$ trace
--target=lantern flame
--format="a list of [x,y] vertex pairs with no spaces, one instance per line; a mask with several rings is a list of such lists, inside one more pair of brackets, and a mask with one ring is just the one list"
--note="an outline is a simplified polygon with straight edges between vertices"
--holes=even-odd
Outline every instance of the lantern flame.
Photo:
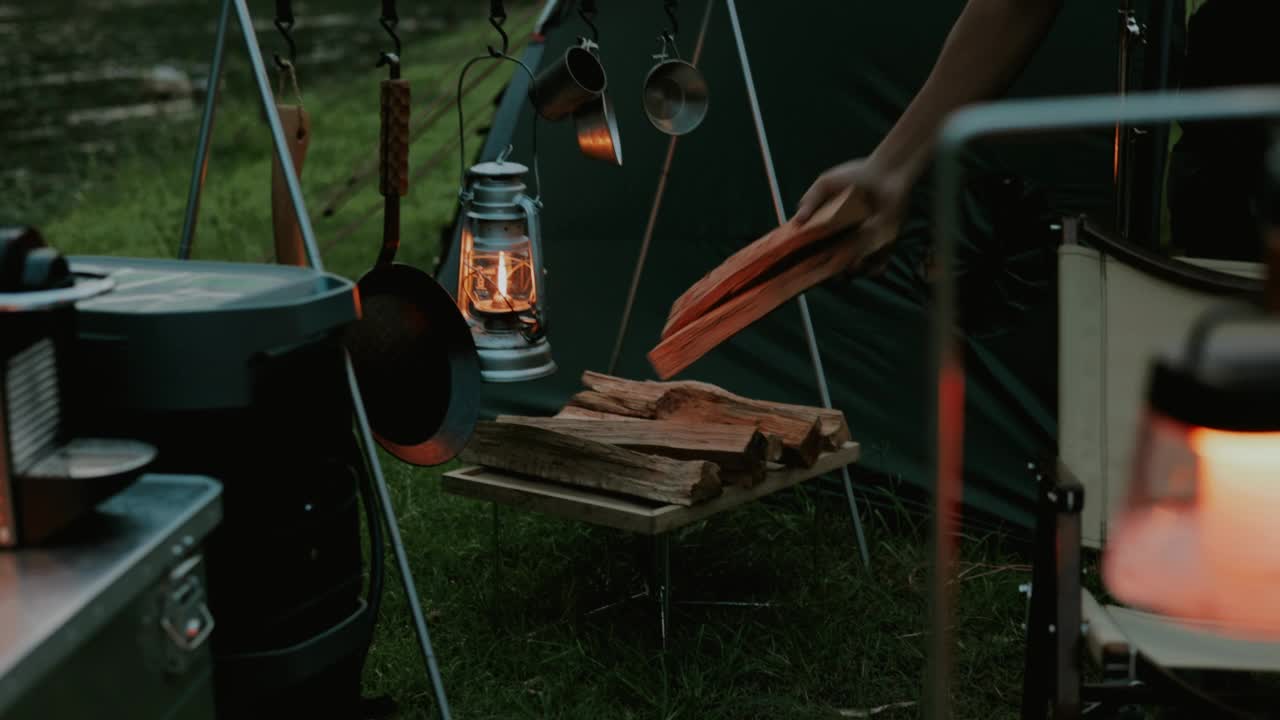
[[499,293],[503,296],[508,295],[508,275],[506,257],[506,253],[498,252],[497,277],[497,282]]

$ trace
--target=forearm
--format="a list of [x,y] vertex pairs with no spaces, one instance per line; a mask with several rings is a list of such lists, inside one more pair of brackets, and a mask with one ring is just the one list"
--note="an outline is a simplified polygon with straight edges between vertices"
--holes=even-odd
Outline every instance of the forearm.
[[948,114],[965,105],[997,96],[1007,91],[1047,34],[1061,6],[1062,0],[969,0],[950,33],[927,81],[873,155],[886,166],[901,168],[913,178],[923,171],[932,152],[937,130]]

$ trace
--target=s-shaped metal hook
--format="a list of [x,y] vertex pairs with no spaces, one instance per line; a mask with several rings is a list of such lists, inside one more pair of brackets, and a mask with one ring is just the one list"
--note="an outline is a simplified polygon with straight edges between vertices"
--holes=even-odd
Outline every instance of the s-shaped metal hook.
[[395,0],[383,0],[382,5],[382,13],[380,17],[380,24],[392,40],[394,44],[394,54],[397,58],[401,53],[401,41],[395,31],[399,19],[397,14]]
[[592,33],[592,41],[598,45],[599,36],[599,32],[594,22],[597,11],[595,0],[582,0],[578,13],[583,22],[589,27]]
[[502,46],[501,51],[496,50],[492,45],[487,46],[489,54],[494,57],[505,57],[509,50],[509,37],[502,26],[505,23],[507,16],[502,0],[491,0],[491,7],[489,19],[490,24],[499,34],[502,40]]
[[288,61],[284,60],[279,53],[273,53],[273,59],[278,69],[284,71],[296,65],[296,46],[291,34],[291,30],[295,21],[291,6],[291,0],[276,0],[276,15],[274,21],[274,26],[280,33],[287,44],[289,55]]
[[669,20],[671,27],[669,34],[674,41],[674,36],[678,35],[679,31],[678,10],[678,0],[664,0],[664,10]]

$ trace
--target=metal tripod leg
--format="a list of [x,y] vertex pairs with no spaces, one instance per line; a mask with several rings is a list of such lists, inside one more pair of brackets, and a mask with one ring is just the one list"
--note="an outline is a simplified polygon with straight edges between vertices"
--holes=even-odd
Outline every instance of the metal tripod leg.
[[[726,0],[735,41],[744,78],[757,135],[778,223],[783,224],[788,220],[774,166],[741,28],[735,0]],[[805,295],[801,294],[798,299],[802,323],[817,384],[824,408],[832,408],[828,383],[817,343],[816,336]],[[869,569],[870,559],[853,489],[852,480],[847,467],[841,467],[842,477],[857,541],[864,568]]]
[[451,716],[439,669],[431,644],[428,630],[399,530],[392,502],[377,455],[376,447],[370,430],[350,357],[346,356],[346,370],[356,412],[362,441],[372,468],[382,511],[387,527],[418,637],[420,648],[430,676],[443,720],[450,720]]
[[[299,180],[290,157],[282,125],[276,111],[262,56],[245,0],[223,0],[210,80],[212,84],[206,104],[187,212],[187,226],[184,230],[183,244],[188,254],[203,185],[204,173],[216,104],[217,81],[221,71],[226,32],[230,11],[234,7],[242,33],[264,114],[267,118],[275,151],[283,172],[306,251],[309,265],[317,271],[323,270],[323,265],[302,194]],[[346,374],[363,446],[374,477],[380,508],[397,562],[421,650],[443,720],[452,720],[449,706],[399,529],[392,502],[381,467],[353,367],[348,355],[345,359]]]
[[230,0],[224,0],[220,13],[217,28],[213,55],[210,65],[197,149],[194,161],[178,256],[182,260],[189,260],[199,211],[200,200],[207,169],[207,162],[224,62],[224,51],[231,6]]
[[250,61],[257,90],[270,128],[277,160],[281,166],[306,252],[309,266],[317,270],[323,270],[323,264],[302,193],[299,179],[295,170],[281,121],[274,105],[274,98],[267,75],[265,65],[245,0],[233,0]]

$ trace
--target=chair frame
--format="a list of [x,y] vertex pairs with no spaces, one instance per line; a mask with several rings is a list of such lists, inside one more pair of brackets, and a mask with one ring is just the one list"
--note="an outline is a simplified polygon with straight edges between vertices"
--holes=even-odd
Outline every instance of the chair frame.
[[[1081,717],[1086,706],[1092,706],[1089,717],[1109,717],[1131,706],[1175,708],[1191,713],[1193,717],[1222,717],[1223,704],[1173,678],[1169,673],[1143,656],[1139,648],[1129,644],[1123,658],[1109,658],[1105,651],[1101,653],[1101,681],[1085,681],[1083,669],[1091,623],[1109,622],[1105,612],[1082,586],[1083,551],[1081,541],[1081,511],[1086,500],[1084,487],[1063,463],[1055,459],[1050,463],[1029,463],[1029,470],[1037,485],[1037,497],[1032,588],[1029,600],[1021,720],[1075,720]],[[1059,632],[1062,627],[1076,630]]]

